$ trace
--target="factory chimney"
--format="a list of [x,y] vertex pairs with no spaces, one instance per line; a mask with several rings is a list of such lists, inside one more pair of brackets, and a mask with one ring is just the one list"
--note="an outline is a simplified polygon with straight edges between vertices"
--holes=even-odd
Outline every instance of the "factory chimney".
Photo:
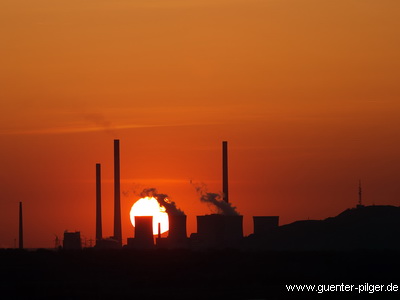
[[222,143],[223,149],[222,148],[223,162],[223,201],[228,202],[229,202],[228,191],[228,149],[227,141],[223,141]]
[[23,224],[22,207],[22,202],[20,202],[19,205],[19,249],[23,249]]
[[119,144],[119,140],[117,139],[115,140],[114,141],[114,237],[118,242],[121,246],[122,244],[122,239],[121,218],[120,194],[120,161]]
[[98,162],[96,165],[96,242],[102,239],[102,226],[101,205],[101,166]]

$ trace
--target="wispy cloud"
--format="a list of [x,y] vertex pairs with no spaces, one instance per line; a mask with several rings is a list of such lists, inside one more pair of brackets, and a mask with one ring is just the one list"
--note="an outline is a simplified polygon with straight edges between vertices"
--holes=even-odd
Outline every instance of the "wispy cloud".
[[[104,126],[65,126],[63,127],[40,128],[34,129],[8,129],[0,130],[0,135],[35,135],[58,134],[66,134],[77,133],[94,132],[107,131],[110,129],[105,129]],[[120,130],[133,129],[145,128],[160,127],[171,127],[192,126],[196,126],[201,124],[128,124],[124,125],[112,125],[112,131]]]

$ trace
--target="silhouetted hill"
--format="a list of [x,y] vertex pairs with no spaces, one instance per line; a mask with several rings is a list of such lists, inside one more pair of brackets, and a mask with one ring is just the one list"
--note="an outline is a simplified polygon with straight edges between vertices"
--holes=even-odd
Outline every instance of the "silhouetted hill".
[[335,217],[331,217],[324,220],[313,220],[297,221],[293,223],[279,227],[263,236],[250,236],[247,240],[247,244],[249,248],[254,249],[260,248],[264,249],[285,250],[358,250],[356,249],[396,250],[400,250],[400,239],[398,238],[400,233],[400,207],[388,206],[368,206],[346,210]]

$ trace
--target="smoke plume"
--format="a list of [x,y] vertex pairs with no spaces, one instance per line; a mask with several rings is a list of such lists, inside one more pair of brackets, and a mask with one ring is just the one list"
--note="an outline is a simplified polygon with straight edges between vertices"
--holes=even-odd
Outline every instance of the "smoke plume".
[[97,130],[101,130],[113,136],[117,136],[116,129],[111,122],[106,117],[106,116],[100,113],[83,113],[82,116],[84,119],[90,122],[95,126]]
[[204,183],[198,184],[196,184],[192,183],[198,193],[199,193],[201,202],[204,202],[213,205],[216,209],[218,214],[227,215],[239,215],[239,213],[235,210],[237,209],[230,204],[232,203],[225,202],[220,194],[212,193],[207,192],[207,187]]
[[168,195],[164,194],[159,194],[155,188],[147,188],[142,191],[140,195],[142,197],[153,197],[158,201],[161,206],[165,207],[166,211],[169,215],[184,215],[184,212],[178,208],[177,207],[175,203],[176,202],[171,201],[168,199]]

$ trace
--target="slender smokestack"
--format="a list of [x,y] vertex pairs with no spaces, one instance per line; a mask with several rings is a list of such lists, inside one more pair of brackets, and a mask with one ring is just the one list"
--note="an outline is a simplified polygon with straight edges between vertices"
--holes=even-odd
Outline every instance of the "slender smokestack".
[[98,162],[96,165],[96,241],[98,241],[102,239],[102,226],[101,205],[101,166]]
[[122,239],[121,218],[120,195],[120,161],[119,144],[119,140],[114,140],[114,237],[122,246]]
[[19,205],[19,249],[23,249],[23,223],[22,206],[22,202],[20,202]]
[[222,145],[223,145],[222,153],[223,157],[223,199],[225,202],[229,202],[228,189],[228,151],[227,146],[228,148],[227,141],[223,141]]

